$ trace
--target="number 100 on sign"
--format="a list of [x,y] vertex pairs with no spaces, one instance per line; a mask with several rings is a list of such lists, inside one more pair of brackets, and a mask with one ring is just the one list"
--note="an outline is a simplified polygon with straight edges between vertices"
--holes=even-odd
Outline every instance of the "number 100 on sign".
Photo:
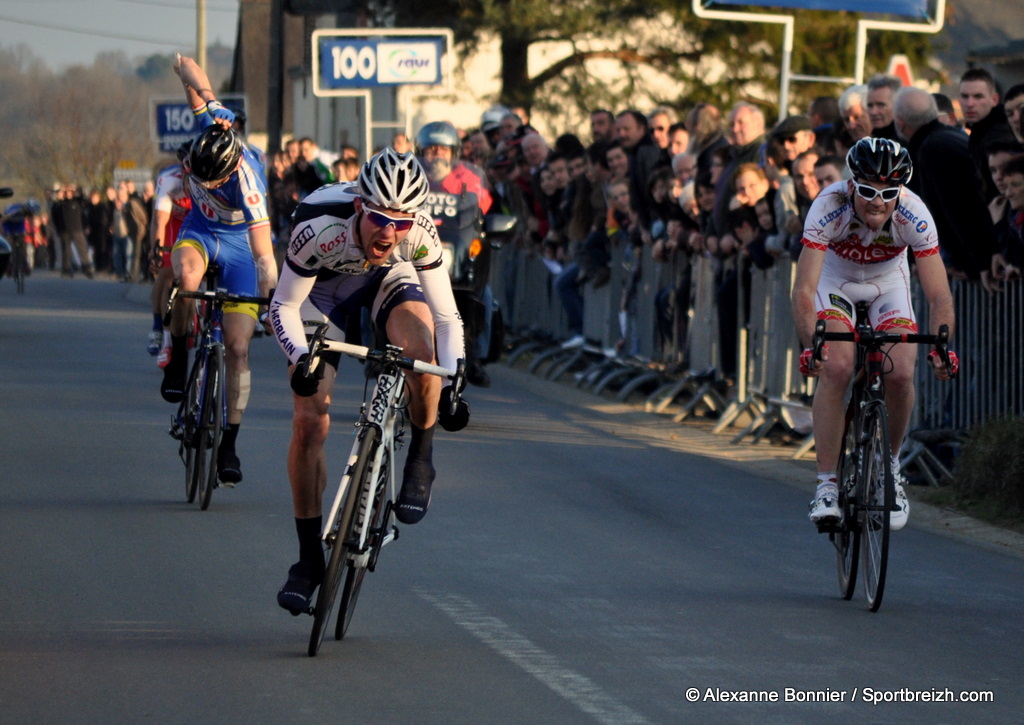
[[442,46],[440,42],[420,39],[414,41],[345,41],[323,42],[320,49],[320,81],[326,88],[352,87],[364,88],[379,85],[406,84],[436,84],[441,82],[440,60]]

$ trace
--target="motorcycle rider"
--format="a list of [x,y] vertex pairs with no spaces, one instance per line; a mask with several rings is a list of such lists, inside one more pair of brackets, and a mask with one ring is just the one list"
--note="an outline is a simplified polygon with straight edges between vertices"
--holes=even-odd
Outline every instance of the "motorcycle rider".
[[[460,159],[461,139],[454,125],[446,121],[438,121],[425,124],[416,135],[416,153],[426,171],[432,192],[445,192],[458,196],[463,194],[475,196],[481,217],[488,213],[492,205],[492,197],[486,185],[484,172],[472,164]],[[467,330],[467,381],[480,387],[489,387],[490,380],[480,359],[487,356],[490,344],[493,297],[489,283],[483,291],[481,302],[484,308],[482,330]],[[440,226],[439,216],[443,214],[443,209],[436,206],[432,209],[429,201],[426,209]],[[464,324],[470,325],[470,316],[463,312]]]

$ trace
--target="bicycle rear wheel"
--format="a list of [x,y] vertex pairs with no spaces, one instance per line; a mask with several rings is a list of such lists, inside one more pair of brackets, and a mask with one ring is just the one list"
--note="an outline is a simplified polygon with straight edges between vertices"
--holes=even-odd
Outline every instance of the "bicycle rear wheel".
[[[390,451],[384,450],[381,460],[381,464],[376,471],[368,471],[366,475],[372,478],[372,487],[365,485],[360,487],[360,491],[373,491],[373,497],[369,527],[369,534],[366,546],[369,555],[364,563],[358,566],[350,560],[347,570],[346,578],[342,593],[335,633],[335,639],[340,640],[345,636],[354,613],[362,583],[366,573],[373,570],[390,516],[390,509],[384,516],[386,505],[386,492],[390,467]],[[357,530],[354,526],[353,534],[357,536]]]
[[225,366],[222,348],[216,345],[209,347],[206,363],[205,381],[202,387],[202,410],[199,429],[197,433],[197,461],[196,472],[200,505],[201,510],[207,510],[210,504],[213,490],[217,485],[217,452],[221,441],[224,409],[224,380]]
[[360,497],[361,485],[364,480],[379,438],[379,433],[373,427],[366,427],[362,432],[356,459],[348,485],[345,501],[339,510],[334,521],[330,522],[330,534],[328,541],[330,552],[323,580],[319,588],[313,611],[313,624],[308,646],[308,656],[316,656],[323,640],[346,566],[357,504]]
[[199,479],[197,461],[197,432],[201,427],[201,412],[204,365],[197,359],[191,369],[186,388],[185,399],[180,408],[182,427],[181,445],[183,449],[186,473],[185,478],[185,488],[187,503],[193,503],[196,497]]
[[844,437],[844,443],[837,470],[837,476],[839,491],[839,505],[843,515],[843,519],[837,531],[830,534],[830,538],[835,546],[837,554],[837,568],[840,593],[844,600],[850,600],[854,594],[858,572],[858,566],[860,547],[859,528],[856,515],[856,490],[859,461],[856,432],[853,420],[848,420]]
[[890,516],[894,501],[894,486],[886,413],[883,405],[877,404],[865,412],[864,441],[859,505],[861,510],[861,542],[865,592],[870,611],[876,612],[881,604],[885,586],[890,530]]

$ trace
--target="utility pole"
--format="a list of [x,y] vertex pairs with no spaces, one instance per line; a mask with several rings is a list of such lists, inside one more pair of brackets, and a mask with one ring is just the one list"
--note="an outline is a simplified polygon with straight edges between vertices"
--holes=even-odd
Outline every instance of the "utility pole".
[[267,128],[268,138],[266,151],[269,155],[281,150],[283,117],[284,79],[284,0],[270,0],[270,37],[268,57],[269,74],[267,100]]
[[199,66],[205,70],[207,66],[206,14],[206,0],[196,0],[196,61]]

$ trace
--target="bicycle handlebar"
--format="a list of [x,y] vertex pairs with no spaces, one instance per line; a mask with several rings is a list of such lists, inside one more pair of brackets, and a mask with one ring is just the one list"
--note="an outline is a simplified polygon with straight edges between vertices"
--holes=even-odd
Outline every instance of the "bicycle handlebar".
[[465,388],[465,360],[461,357],[457,363],[457,368],[453,370],[422,361],[400,356],[401,348],[389,345],[386,350],[375,350],[365,346],[327,339],[326,334],[330,326],[328,323],[307,323],[316,325],[316,329],[309,342],[309,355],[303,364],[302,375],[308,377],[313,374],[320,363],[321,353],[328,351],[342,353],[358,359],[379,363],[393,363],[400,368],[418,373],[435,375],[451,381],[453,393],[450,413],[454,414],[461,399],[462,392]]
[[871,349],[879,349],[885,344],[906,343],[932,344],[952,379],[956,374],[949,358],[949,327],[944,324],[940,326],[937,334],[905,333],[875,330],[869,327],[860,327],[851,332],[827,332],[825,320],[817,320],[812,342],[813,356],[814,360],[821,360],[822,350],[827,341],[849,341]]
[[226,292],[222,290],[208,290],[204,291],[176,291],[177,296],[189,299],[200,299],[208,301],[235,303],[245,303],[261,305],[268,305],[271,299],[267,297],[260,297],[234,294]]

